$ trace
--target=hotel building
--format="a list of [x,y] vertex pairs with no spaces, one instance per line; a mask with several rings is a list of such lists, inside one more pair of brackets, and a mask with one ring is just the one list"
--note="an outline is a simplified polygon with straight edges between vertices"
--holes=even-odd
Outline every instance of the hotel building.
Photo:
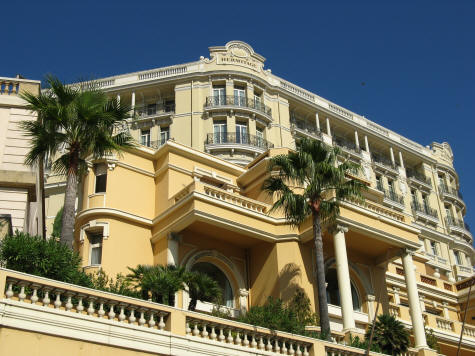
[[[89,162],[89,168],[80,184],[74,245],[83,258],[84,268],[93,271],[103,268],[108,274],[125,273],[136,264],[173,264],[214,274],[223,288],[225,307],[234,315],[245,312],[250,306],[263,304],[269,295],[289,300],[298,288],[304,290],[315,309],[316,301],[314,252],[310,220],[293,229],[279,212],[269,213],[273,200],[260,188],[268,175],[267,164],[269,158],[295,148],[300,138],[308,137],[341,148],[342,157],[361,164],[362,173],[355,177],[368,186],[364,203],[343,202],[336,226],[327,227],[323,235],[329,309],[333,338],[338,341],[348,340],[349,334],[362,335],[376,312],[392,314],[410,330],[413,347],[408,354],[436,354],[427,348],[425,328],[433,329],[443,355],[455,355],[464,320],[461,355],[473,354],[475,347],[475,297],[468,298],[475,256],[472,235],[464,219],[466,206],[461,194],[450,145],[444,142],[423,146],[372,121],[281,78],[264,67],[265,59],[244,42],[232,41],[223,46],[209,47],[210,55],[195,62],[99,79],[96,83],[109,94],[131,105],[130,131],[139,145],[123,154]],[[185,355],[240,355],[307,354],[362,355],[362,350],[248,326],[185,310],[189,299],[187,293],[179,293],[174,309],[2,270],[6,291],[4,325],[24,330],[3,329],[3,342],[16,342],[21,336],[27,345],[67,345],[110,353],[162,354]],[[48,228],[62,203],[64,178],[51,175],[46,182]],[[55,300],[27,302],[38,289],[60,296]],[[43,344],[31,335],[36,331],[33,316],[44,322]],[[13,285],[28,286],[35,292],[14,294]],[[86,314],[73,300],[92,301]],[[197,311],[210,312],[212,305],[200,301]],[[105,315],[104,306],[112,306],[112,315]]]

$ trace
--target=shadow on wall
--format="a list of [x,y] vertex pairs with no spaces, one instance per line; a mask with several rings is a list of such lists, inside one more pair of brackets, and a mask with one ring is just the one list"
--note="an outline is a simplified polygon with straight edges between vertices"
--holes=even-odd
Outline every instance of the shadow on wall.
[[298,290],[302,290],[300,281],[301,279],[301,269],[296,264],[292,263],[287,263],[280,271],[276,283],[274,287],[274,291],[273,295],[276,295],[282,299],[284,303],[288,302],[290,300],[294,297]]

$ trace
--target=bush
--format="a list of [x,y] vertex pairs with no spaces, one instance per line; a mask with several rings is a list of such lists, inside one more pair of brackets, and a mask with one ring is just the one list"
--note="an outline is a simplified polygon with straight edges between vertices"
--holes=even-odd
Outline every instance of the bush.
[[53,239],[45,240],[39,236],[33,236],[17,231],[12,235],[8,235],[0,242],[0,260],[3,267],[21,272],[88,287],[92,287],[91,278],[81,270],[81,260],[80,256],[65,245]]
[[132,285],[131,281],[125,276],[121,274],[117,274],[115,279],[110,278],[101,268],[100,270],[91,276],[92,288],[108,292],[122,295],[131,297],[140,298],[140,294]]
[[53,226],[53,230],[51,236],[55,238],[59,238],[61,233],[62,224],[63,208],[62,206],[61,208],[57,213],[54,220]]
[[[377,317],[375,324],[373,338],[372,342],[380,348],[382,353],[385,353],[391,355],[398,355],[406,352],[409,346],[410,339],[409,338],[409,333],[401,322],[391,315],[383,314]],[[369,325],[366,333],[365,338],[368,341],[370,337],[372,325]]]
[[440,353],[440,347],[438,344],[438,340],[436,336],[434,335],[433,330],[434,329],[430,329],[426,328],[425,330],[426,336],[427,345],[438,353]]
[[[360,340],[359,336],[353,337],[350,333],[350,346],[362,349],[367,350],[368,345],[369,341],[368,339],[364,340]],[[381,353],[382,353],[382,351],[378,344],[372,343],[370,351]]]

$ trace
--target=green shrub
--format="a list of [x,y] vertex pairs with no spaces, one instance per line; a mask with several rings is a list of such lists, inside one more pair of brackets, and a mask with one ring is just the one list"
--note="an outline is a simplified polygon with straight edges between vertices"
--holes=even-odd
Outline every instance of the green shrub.
[[0,259],[2,266],[14,270],[30,274],[44,277],[64,282],[90,287],[92,286],[91,279],[81,268],[81,260],[80,256],[65,245],[53,239],[45,240],[39,236],[32,236],[28,234],[16,231],[13,235],[6,236],[0,243]]
[[[402,323],[392,316],[388,314],[382,314],[377,317],[375,324],[373,338],[372,342],[380,348],[382,353],[385,353],[391,355],[398,355],[406,352],[409,346],[410,339],[409,338],[409,333]],[[369,340],[372,326],[369,324],[365,337],[367,341]]]
[[[350,333],[350,346],[362,349],[367,350],[369,340],[368,339],[364,340],[360,340],[359,336],[353,337]],[[382,353],[381,349],[378,344],[372,343],[370,351]]]
[[133,286],[130,280],[125,276],[119,273],[116,275],[115,279],[109,277],[101,268],[99,271],[91,275],[92,288],[116,294],[138,298],[141,298],[140,294]]
[[53,230],[51,236],[55,238],[59,238],[61,233],[62,224],[63,208],[62,206],[61,208],[57,213],[54,220],[53,226]]
[[438,353],[440,353],[440,347],[438,344],[438,340],[436,336],[434,335],[433,330],[434,329],[430,329],[426,328],[425,330],[426,336],[427,345]]

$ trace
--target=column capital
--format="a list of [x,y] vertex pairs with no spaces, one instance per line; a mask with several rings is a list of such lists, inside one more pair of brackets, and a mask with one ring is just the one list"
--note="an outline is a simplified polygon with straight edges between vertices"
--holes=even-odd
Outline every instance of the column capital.
[[403,248],[401,252],[401,256],[411,255],[409,256],[413,257],[417,251],[413,250],[407,248]]
[[400,288],[395,286],[392,287],[394,288],[392,288],[394,292],[399,292],[400,290]]
[[369,294],[366,296],[366,300],[370,302],[374,302],[376,299],[377,298],[373,295]]
[[340,224],[336,224],[329,229],[332,234],[340,233],[344,233],[348,232],[348,227],[346,225]]

